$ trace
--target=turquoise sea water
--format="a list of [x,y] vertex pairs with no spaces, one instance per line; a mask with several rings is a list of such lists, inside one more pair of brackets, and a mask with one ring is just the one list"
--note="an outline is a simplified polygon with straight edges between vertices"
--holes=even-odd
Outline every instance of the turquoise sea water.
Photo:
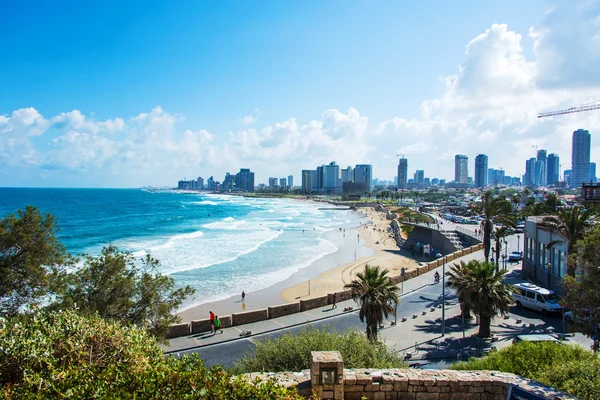
[[323,205],[283,199],[260,199],[168,191],[153,192],[133,189],[42,189],[0,188],[0,216],[11,213],[28,205],[33,205],[56,216],[60,238],[70,252],[76,254],[84,253],[98,254],[104,245],[112,243],[141,257],[148,253],[162,262],[162,272],[172,276],[180,285],[189,284],[197,289],[197,296],[187,301],[184,308],[237,295],[243,290],[250,292],[264,288],[286,279],[315,260],[335,251],[338,247],[325,235],[330,231],[358,225],[361,221],[358,215],[344,211],[319,210]]

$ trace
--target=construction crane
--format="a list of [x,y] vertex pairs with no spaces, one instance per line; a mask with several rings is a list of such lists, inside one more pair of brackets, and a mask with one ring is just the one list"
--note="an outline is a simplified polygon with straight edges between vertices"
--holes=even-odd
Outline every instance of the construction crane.
[[600,101],[595,101],[593,102],[587,103],[577,107],[572,107],[567,109],[538,113],[537,118],[549,117],[550,116],[561,115],[579,112],[595,110],[596,109],[600,109]]

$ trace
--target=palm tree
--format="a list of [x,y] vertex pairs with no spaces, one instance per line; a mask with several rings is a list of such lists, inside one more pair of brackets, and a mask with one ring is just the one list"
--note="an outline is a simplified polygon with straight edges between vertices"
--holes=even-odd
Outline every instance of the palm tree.
[[447,277],[447,286],[455,290],[461,309],[461,316],[469,320],[471,317],[470,309],[465,302],[465,293],[470,284],[469,280],[472,275],[470,271],[474,268],[476,261],[472,260],[467,263],[463,261],[450,267],[450,271],[446,272]]
[[479,329],[478,336],[483,337],[489,337],[491,334],[491,320],[499,313],[505,315],[508,311],[509,306],[512,302],[512,297],[508,286],[503,282],[503,278],[507,271],[505,270],[496,271],[493,263],[473,261],[474,265],[466,270],[466,277],[464,277],[463,301],[479,318]]
[[482,215],[484,252],[486,260],[489,260],[491,240],[491,234],[494,227],[494,221],[509,226],[514,226],[514,222],[511,214],[512,212],[512,208],[510,202],[505,199],[494,198],[492,191],[486,191],[482,196],[482,201],[472,207],[475,213]]
[[371,340],[376,340],[378,327],[388,315],[393,314],[397,303],[400,290],[388,276],[388,270],[382,270],[377,266],[370,267],[367,263],[363,272],[358,272],[355,279],[350,283],[345,285],[345,289],[350,289],[352,298],[360,307],[359,317],[362,323],[366,320],[367,325],[366,329],[367,337]]
[[505,226],[497,228],[496,228],[494,232],[495,242],[495,255],[496,259],[495,261],[496,267],[498,270],[500,256],[502,247],[502,239],[503,239],[511,234],[511,231],[509,227]]
[[[576,206],[569,210],[565,209],[559,210],[557,215],[545,217],[539,225],[549,231],[560,236],[561,239],[552,241],[546,246],[549,248],[559,242],[567,240],[567,253],[570,256],[576,253],[576,242],[584,238],[585,234],[592,226],[592,221],[593,211],[580,206]],[[571,276],[575,276],[576,264],[569,256],[567,263],[567,274]]]
[[511,201],[514,205],[514,209],[516,212],[518,204],[520,203],[521,197],[518,193],[512,194]]

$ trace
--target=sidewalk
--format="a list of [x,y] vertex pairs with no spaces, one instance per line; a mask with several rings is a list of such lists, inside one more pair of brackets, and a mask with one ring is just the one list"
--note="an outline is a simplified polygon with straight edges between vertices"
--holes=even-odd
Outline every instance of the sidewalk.
[[[334,318],[342,314],[353,313],[358,314],[357,304],[352,300],[337,302],[338,307],[332,310],[330,305],[281,317],[233,327],[225,328],[222,333],[213,334],[208,332],[170,339],[169,344],[163,347],[166,353],[172,353],[187,349],[207,346],[255,336],[316,321]],[[404,282],[401,298],[415,291],[433,284],[435,271],[443,272],[441,266],[424,274]],[[483,258],[483,251],[478,251],[462,257],[447,264],[447,267],[457,262]],[[240,333],[244,331],[250,331],[251,335],[241,337]],[[403,310],[401,301],[398,311],[399,320]],[[347,307],[353,307],[352,311],[346,312],[342,311]]]

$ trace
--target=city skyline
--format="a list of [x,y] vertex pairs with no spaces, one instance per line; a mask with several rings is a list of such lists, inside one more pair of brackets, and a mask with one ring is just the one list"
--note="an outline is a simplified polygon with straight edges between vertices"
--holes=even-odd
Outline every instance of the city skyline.
[[[293,173],[298,183],[302,169],[340,159],[344,165],[371,164],[378,177],[389,180],[398,175],[398,157],[409,157],[408,177],[423,169],[428,177],[454,181],[452,163],[456,154],[465,154],[471,161],[479,154],[487,154],[489,167],[521,178],[525,160],[538,157],[535,148],[546,149],[564,162],[560,174],[570,168],[572,133],[581,127],[593,134],[600,131],[600,110],[536,119],[537,112],[569,108],[599,100],[600,79],[595,71],[600,55],[596,50],[600,2],[596,0],[565,4],[533,0],[529,2],[438,4],[434,15],[426,5],[385,1],[376,7],[368,3],[331,1],[326,4],[309,1],[291,5],[272,3],[253,5],[237,2],[185,3],[176,8],[159,2],[112,4],[110,0],[100,5],[74,3],[68,7],[41,5],[33,9],[19,2],[8,5],[0,17],[0,34],[7,39],[5,49],[9,61],[0,65],[3,84],[0,88],[0,186],[109,187],[169,186],[186,175],[217,176],[249,166],[255,171],[257,183],[283,172]],[[589,162],[598,162],[599,147],[592,139]],[[548,180],[547,168],[543,174],[538,163],[537,178]],[[111,12],[119,4],[121,13]]]

